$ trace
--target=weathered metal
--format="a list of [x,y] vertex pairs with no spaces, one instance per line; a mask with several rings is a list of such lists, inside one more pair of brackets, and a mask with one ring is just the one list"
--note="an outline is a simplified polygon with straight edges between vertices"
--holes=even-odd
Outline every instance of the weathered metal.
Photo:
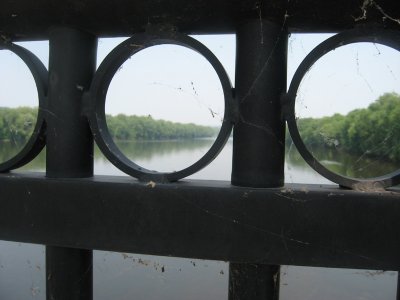
[[233,139],[232,184],[240,186],[259,187],[264,188],[282,186],[284,182],[284,163],[285,125],[281,109],[280,96],[286,92],[287,62],[287,46],[288,34],[280,25],[264,21],[260,27],[260,20],[252,20],[238,28],[237,41],[235,97],[239,105],[238,120],[234,128]]
[[[326,1],[250,0],[239,1],[181,0],[117,1],[77,0],[60,1],[46,0],[14,0],[0,2],[0,48],[11,50],[21,57],[31,70],[38,88],[39,98],[39,117],[33,136],[24,149],[11,160],[0,165],[0,171],[4,172],[27,163],[47,144],[46,174],[27,174],[9,173],[0,175],[0,239],[43,244],[47,245],[47,299],[92,299],[92,249],[230,261],[231,265],[230,288],[231,299],[277,298],[276,278],[281,264],[329,267],[400,270],[400,198],[398,190],[385,191],[368,188],[365,192],[343,189],[335,186],[289,185],[283,187],[284,115],[295,140],[299,138],[294,117],[295,95],[303,74],[325,52],[346,43],[363,41],[383,43],[399,50],[399,31],[387,31],[388,27],[398,26],[400,11],[398,0],[366,1],[330,0]],[[224,88],[226,111],[222,135],[208,156],[197,165],[177,174],[152,173],[117,157],[118,151],[107,147],[111,137],[105,136],[104,94],[117,68],[131,55],[145,47],[162,43],[178,44],[198,51],[210,61],[220,78]],[[288,93],[280,104],[279,97],[286,90],[286,57],[288,32],[342,31],[365,23],[373,23],[374,27],[363,27],[340,34],[317,47],[298,69]],[[236,95],[231,95],[232,88],[220,63],[207,48],[185,35],[189,33],[238,33]],[[188,181],[146,184],[145,180],[174,181],[195,172],[218,154],[230,131],[235,122],[232,184],[220,181]],[[122,170],[144,181],[140,182],[128,177],[93,177],[93,134],[108,158]],[[114,50],[98,70],[94,81],[97,37],[134,35]],[[11,41],[50,39],[50,61],[48,74],[37,58]],[[317,166],[320,173],[344,186],[354,187],[355,180],[336,176]],[[318,164],[300,141],[294,141],[310,164]],[[399,183],[397,173],[378,180],[385,186]],[[178,31],[149,31],[145,28],[174,28]],[[235,98],[240,107],[230,104]],[[244,296],[249,287],[253,292]]]
[[104,250],[217,260],[248,263],[277,264],[386,270],[398,270],[400,266],[400,204],[398,192],[359,192],[332,186],[310,185],[288,185],[284,187],[264,189],[232,186],[229,182],[215,181],[184,181],[176,183],[148,185],[127,177],[99,176],[92,178],[45,178],[43,174],[12,174],[0,174],[0,239],[75,248]]
[[284,22],[290,32],[333,32],[351,28],[355,25],[364,22],[377,22],[389,26],[397,24],[383,15],[400,16],[400,7],[397,0],[356,1],[340,0],[327,0],[323,1],[307,0],[298,1],[294,0],[221,0],[217,1],[207,0],[188,1],[184,0],[118,0],[112,1],[84,0],[39,0],[35,1],[27,0],[0,1],[0,34],[6,37],[25,40],[40,39],[47,39],[50,27],[68,26],[86,31],[98,36],[130,36],[134,33],[143,31],[147,24],[170,24],[176,26],[180,31],[188,33],[234,33],[239,23],[246,19],[257,19],[261,18],[280,24]]
[[[91,85],[90,90],[86,96],[86,104],[84,109],[84,113],[88,118],[96,142],[103,154],[118,168],[124,172],[143,181],[166,182],[176,181],[193,174],[206,166],[218,155],[225,145],[231,133],[233,125],[236,119],[237,105],[233,98],[232,86],[229,78],[224,68],[220,62],[210,50],[198,41],[184,34],[177,32],[172,28],[148,28],[147,32],[138,34],[126,40],[116,47],[104,60],[99,67],[95,74]],[[188,48],[200,54],[211,64],[220,80],[221,85],[224,97],[224,102],[225,108],[220,130],[209,150],[197,161],[181,170],[177,170],[173,172],[159,172],[146,169],[138,165],[123,154],[112,138],[107,126],[105,108],[107,91],[112,79],[123,63],[133,55],[149,47],[164,44],[173,44]]]
[[48,82],[49,86],[48,103],[45,119],[47,124],[46,161],[46,175],[51,178],[70,177],[89,177],[93,175],[93,138],[87,120],[82,114],[82,94],[89,88],[96,66],[97,40],[94,36],[75,29],[65,28],[57,28],[50,33],[49,70]]
[[[283,186],[284,180],[284,157],[285,125],[281,112],[280,95],[286,91],[287,63],[287,48],[288,34],[280,24],[255,19],[239,25],[237,33],[236,71],[235,98],[239,106],[237,122],[234,127],[233,142],[232,175],[231,184],[244,187],[274,188]],[[272,299],[279,294],[279,283],[273,289],[269,283],[273,281],[273,276],[279,277],[279,266],[269,266],[257,264],[250,265],[230,263],[230,282],[229,299]],[[250,281],[255,283],[251,288],[247,285]],[[261,280],[266,285],[258,284]]]
[[229,268],[230,275],[229,282],[229,300],[251,300],[256,299],[279,300],[280,270],[280,266],[273,266],[261,264],[251,263],[244,264],[240,263],[230,263]]
[[[46,177],[50,180],[58,178],[76,178],[91,177],[93,173],[93,138],[87,120],[81,115],[83,91],[89,87],[96,65],[97,39],[93,36],[75,29],[61,27],[51,31],[49,43],[50,48],[49,57],[49,80],[48,109],[46,115],[47,132],[46,153]],[[93,292],[92,249],[73,249],[69,247],[54,247],[51,240],[43,241],[46,246],[46,292],[47,300],[87,300],[92,299]],[[43,192],[42,197],[47,197],[52,195]],[[57,217],[55,211],[52,217]]]

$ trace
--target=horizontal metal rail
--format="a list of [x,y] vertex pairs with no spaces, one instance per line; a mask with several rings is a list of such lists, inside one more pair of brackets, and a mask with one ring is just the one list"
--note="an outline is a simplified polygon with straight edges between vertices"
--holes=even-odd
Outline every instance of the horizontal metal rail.
[[346,29],[365,21],[395,25],[388,17],[400,16],[400,7],[397,0],[382,0],[376,5],[375,1],[362,1],[334,0],[317,1],[307,0],[298,1],[278,0],[261,1],[257,0],[242,0],[238,1],[222,0],[217,1],[207,0],[191,1],[149,0],[145,1],[133,0],[117,0],[112,2],[93,0],[57,0],[19,0],[17,1],[0,1],[0,35],[12,39],[27,40],[48,38],[49,28],[59,26],[69,26],[89,32],[97,36],[130,36],[136,32],[143,31],[145,24],[171,24],[178,27],[180,31],[191,33],[234,33],[239,23],[246,18],[255,19],[261,18],[284,25],[292,32],[316,32],[339,31]]
[[145,184],[128,177],[99,176],[83,179],[46,179],[43,174],[20,174],[12,173],[0,175],[0,188],[2,196],[0,203],[0,239],[74,248],[119,251],[157,255],[256,263],[395,270],[400,269],[400,204],[398,191],[386,192],[363,192],[341,189],[334,186],[306,185],[289,185],[283,188],[249,188],[231,186],[229,182],[215,181],[189,181],[165,184]]
[[[296,92],[286,93],[286,71],[287,37],[290,32],[335,32],[351,29],[330,39],[336,41],[331,50],[344,44],[342,38],[350,37],[350,41],[382,42],[398,50],[398,31],[387,31],[389,27],[398,27],[400,11],[398,0],[366,1],[330,0],[324,1],[306,0],[302,1],[272,0],[215,1],[117,0],[113,2],[93,0],[36,0],[0,1],[0,48],[12,51],[21,57],[31,70],[38,88],[40,112],[32,141],[12,160],[0,165],[1,172],[19,167],[34,157],[47,144],[46,174],[39,173],[0,173],[0,240],[46,244],[47,299],[92,299],[92,249],[181,257],[230,261],[230,284],[229,299],[277,299],[279,292],[279,265],[297,265],[348,268],[400,270],[400,190],[386,191],[382,188],[398,184],[399,173],[386,177],[383,186],[370,181],[360,185],[338,180],[332,181],[355,190],[329,186],[292,184],[282,187],[284,176],[284,121],[295,120],[293,110]],[[220,181],[190,181],[154,183],[179,180],[192,173],[162,175],[145,171],[120,156],[106,139],[102,148],[102,126],[96,131],[100,107],[87,105],[102,100],[95,92],[104,93],[107,87],[98,77],[111,79],[107,64],[110,59],[119,62],[145,47],[166,42],[199,50],[212,64],[219,75],[223,74],[218,61],[207,49],[187,37],[187,33],[235,33],[237,37],[236,81],[234,90],[223,75],[225,102],[228,111],[223,120],[229,123],[223,131],[226,140],[234,126],[234,145],[232,165],[232,183]],[[108,159],[126,173],[139,178],[141,182],[129,177],[101,176],[92,177],[92,139],[93,135],[103,151],[112,149]],[[111,57],[95,72],[94,65],[97,37],[133,36],[113,51]],[[49,73],[34,55],[10,41],[50,39]],[[219,152],[222,142],[206,158],[207,163]],[[308,155],[309,164],[315,166],[315,160]],[[231,110],[229,102],[237,101]],[[111,67],[120,67],[112,61]]]

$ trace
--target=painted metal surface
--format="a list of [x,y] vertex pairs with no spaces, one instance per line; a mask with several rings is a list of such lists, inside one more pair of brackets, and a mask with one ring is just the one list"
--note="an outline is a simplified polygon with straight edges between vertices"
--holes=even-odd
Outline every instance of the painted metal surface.
[[280,0],[221,0],[217,1],[207,0],[188,1],[184,0],[119,0],[111,1],[85,0],[64,0],[60,1],[48,0],[13,0],[0,2],[0,34],[7,38],[23,40],[46,39],[50,28],[60,26],[69,26],[80,29],[98,36],[130,36],[135,33],[143,31],[147,24],[170,24],[176,26],[180,31],[188,33],[234,33],[239,23],[245,19],[258,19],[262,18],[278,24],[283,24],[292,32],[333,32],[351,28],[355,25],[364,22],[375,22],[390,26],[397,25],[382,13],[398,17],[400,13],[400,7],[397,0],[364,1],[332,0],[319,1],[309,0],[296,1]]
[[2,197],[0,212],[0,239],[46,244],[75,248],[94,249],[182,257],[189,257],[249,263],[279,264],[386,270],[398,270],[400,266],[400,217],[399,191],[385,192],[359,192],[331,186],[311,185],[290,185],[280,188],[257,188],[235,187],[228,182],[212,181],[184,181],[176,183],[150,185],[138,182],[128,177],[98,176],[84,179],[46,179],[43,175],[3,174],[0,178]]
[[[39,115],[35,131],[27,147],[0,168],[4,172],[29,162],[47,144],[47,174],[29,174],[7,173],[0,175],[0,238],[5,240],[47,244],[47,259],[48,299],[92,299],[92,249],[231,261],[231,299],[243,299],[250,282],[260,281],[250,299],[275,299],[277,294],[275,277],[281,264],[331,267],[400,270],[400,199],[398,190],[367,189],[363,192],[330,186],[283,185],[284,115],[296,140],[293,106],[295,99],[296,81],[324,51],[340,46],[340,42],[377,41],[398,48],[398,33],[386,30],[394,25],[400,10],[397,0],[376,1],[286,1],[282,0],[260,1],[154,1],[85,1],[17,0],[0,3],[0,47],[14,52],[24,60],[33,74],[39,93]],[[198,165],[179,174],[153,174],[125,163],[115,150],[105,147],[108,138],[101,137],[100,129],[104,129],[104,100],[101,96],[119,65],[138,50],[129,48],[130,42],[147,46],[163,43],[179,44],[197,50],[212,63],[221,80],[225,96],[226,122],[216,146],[199,166],[204,165],[217,155],[235,122],[232,183],[218,181],[159,183],[178,180],[198,170]],[[284,102],[280,104],[280,95],[286,91],[286,65],[287,37],[289,32],[316,32],[339,31],[364,23],[379,24],[381,30],[374,35],[356,30],[354,34],[342,33],[317,49],[302,65]],[[236,94],[218,60],[204,47],[188,37],[186,33],[228,33],[237,33],[238,47]],[[138,177],[142,182],[129,177],[93,177],[93,134],[108,158],[130,175]],[[116,48],[95,76],[96,37],[134,35],[129,41]],[[14,40],[32,40],[50,38],[50,64],[48,73],[33,55],[10,42]],[[267,124],[258,129],[246,127],[246,121],[255,122],[261,112]],[[144,32],[150,24],[175,29],[161,32]],[[398,173],[384,180],[384,187],[398,183]],[[73,290],[67,290],[77,277],[81,281]],[[354,182],[336,181],[341,185],[354,187]],[[243,101],[249,90],[254,102]],[[320,170],[328,179],[332,175]],[[239,101],[237,106],[228,103]],[[308,160],[315,160],[303,153]]]

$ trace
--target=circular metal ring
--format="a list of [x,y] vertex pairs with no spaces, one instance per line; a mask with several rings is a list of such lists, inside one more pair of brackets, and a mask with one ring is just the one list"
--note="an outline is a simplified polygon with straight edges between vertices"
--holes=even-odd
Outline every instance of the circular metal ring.
[[32,53],[26,49],[13,43],[5,42],[0,42],[0,50],[9,50],[18,56],[27,66],[31,72],[35,82],[38,94],[39,101],[38,106],[38,113],[35,126],[33,132],[25,145],[15,156],[4,162],[0,163],[0,172],[5,172],[22,166],[28,163],[36,157],[41,151],[45,145],[46,141],[45,136],[45,121],[44,112],[46,105],[47,85],[48,71],[41,61]]
[[[99,67],[94,77],[89,91],[88,98],[89,107],[86,112],[94,138],[101,151],[108,159],[112,163],[122,171],[142,181],[169,182],[175,181],[193,174],[206,166],[220,153],[229,137],[233,126],[233,105],[232,86],[228,76],[221,63],[210,50],[198,41],[186,35],[173,31],[155,31],[151,32],[139,33],[121,43],[106,57]],[[111,81],[117,71],[126,60],[136,53],[149,47],[164,44],[171,44],[186,47],[198,53],[207,59],[214,69],[220,80],[223,89],[225,109],[222,125],[219,133],[215,141],[206,154],[193,164],[186,168],[175,172],[159,172],[146,169],[138,165],[125,156],[117,146],[113,140],[109,132],[106,121],[105,110],[106,95]]]
[[384,45],[400,51],[400,31],[387,30],[375,27],[364,26],[342,32],[329,38],[320,44],[311,51],[302,62],[296,71],[291,82],[288,92],[284,97],[284,112],[290,134],[293,141],[300,154],[313,169],[326,178],[344,187],[356,189],[372,189],[376,188],[389,187],[400,183],[400,169],[382,176],[371,178],[353,178],[340,175],[331,171],[322,165],[312,154],[307,148],[301,138],[297,125],[295,113],[295,103],[298,89],[303,78],[317,60],[329,52],[339,47],[350,44],[362,42],[376,43]]

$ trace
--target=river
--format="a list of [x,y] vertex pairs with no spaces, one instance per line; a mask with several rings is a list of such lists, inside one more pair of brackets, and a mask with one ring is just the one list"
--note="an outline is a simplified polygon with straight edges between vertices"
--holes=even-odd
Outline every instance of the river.
[[[224,262],[174,258],[99,251],[94,251],[94,300],[122,299],[134,299],[139,300],[168,299],[227,299],[228,285],[228,264]],[[306,267],[282,266],[281,273],[280,300],[321,300],[370,300],[374,299],[387,300],[394,300],[396,296],[397,272],[311,268]],[[0,299],[12,300],[29,299],[45,299],[45,281],[44,246],[38,245],[15,243],[1,241],[0,246]],[[184,168],[202,156],[213,140],[204,139],[188,141],[138,142],[139,143],[126,142],[119,145],[121,150],[137,163],[144,167],[161,171],[174,171]],[[287,151],[285,169],[285,181],[300,183],[330,183],[308,167],[292,146]],[[223,151],[209,166],[189,178],[197,179],[229,180],[231,171],[232,141],[229,140]],[[348,156],[336,157],[330,152],[324,160],[323,151],[317,155],[336,170],[348,174],[353,174],[351,170],[344,169],[346,165],[353,165],[344,162],[355,161],[360,158]],[[104,158],[98,149],[95,149],[95,174],[124,175]],[[43,171],[45,164],[44,152],[22,169],[26,170]],[[9,147],[6,143],[0,143],[0,160],[10,156]],[[386,169],[391,170],[395,166],[388,164]]]

